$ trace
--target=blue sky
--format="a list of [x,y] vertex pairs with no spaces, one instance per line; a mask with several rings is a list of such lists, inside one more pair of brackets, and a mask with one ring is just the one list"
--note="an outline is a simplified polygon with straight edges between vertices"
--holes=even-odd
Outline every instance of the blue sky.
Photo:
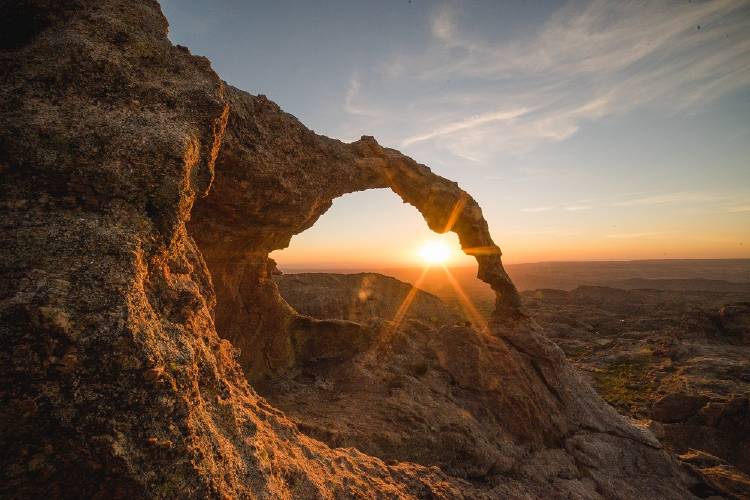
[[[436,172],[457,182],[478,200],[507,261],[662,258],[749,257],[750,240],[750,2],[728,1],[696,2],[526,2],[327,1],[273,2],[166,0],[161,3],[170,23],[170,39],[210,58],[216,71],[228,82],[255,94],[265,94],[317,132],[351,142],[366,133],[430,166]],[[277,255],[284,265],[347,265],[368,261],[395,263],[413,258],[420,243],[431,235],[417,213],[386,191],[353,194],[337,200],[316,226],[293,239],[291,248]]]

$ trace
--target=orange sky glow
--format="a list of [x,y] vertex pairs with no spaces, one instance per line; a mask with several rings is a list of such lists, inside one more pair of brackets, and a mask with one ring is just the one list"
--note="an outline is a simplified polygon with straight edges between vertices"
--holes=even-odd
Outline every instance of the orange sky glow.
[[[680,220],[662,216],[663,230],[653,230],[653,219],[648,231],[640,231],[636,221],[621,228],[608,223],[606,214],[596,217],[583,219],[561,210],[559,214],[551,211],[543,216],[552,224],[557,216],[561,218],[560,227],[527,232],[509,217],[506,221],[488,220],[494,240],[502,249],[504,263],[555,261],[661,259],[678,258],[746,258],[750,253],[743,242],[750,241],[750,230],[734,225],[710,224],[711,218],[702,221],[700,215],[689,218],[690,230],[683,230]],[[439,242],[450,249],[445,265],[455,267],[474,265],[475,261],[461,251],[457,236],[450,232],[440,235],[430,230],[416,209],[401,202],[396,195],[385,190],[377,190],[351,194],[334,201],[333,207],[310,229],[294,237],[289,248],[271,253],[282,268],[324,268],[359,269],[425,265],[425,260],[420,253],[426,243]],[[373,209],[372,204],[386,205],[387,210]]]

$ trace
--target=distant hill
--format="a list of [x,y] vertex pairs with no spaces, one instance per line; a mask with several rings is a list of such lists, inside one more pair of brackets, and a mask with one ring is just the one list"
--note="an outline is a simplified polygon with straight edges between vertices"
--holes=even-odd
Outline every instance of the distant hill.
[[[284,299],[300,313],[320,319],[331,318],[358,321],[366,321],[373,318],[393,320],[412,290],[413,286],[391,277],[375,273],[340,274],[326,273],[299,273],[273,276]],[[432,326],[458,323],[464,321],[460,314],[454,311],[436,296],[421,290],[416,290],[405,314],[406,318],[418,319]]]
[[[714,259],[710,260],[659,260],[568,262],[548,262],[507,265],[506,269],[520,291],[543,289],[573,290],[581,286],[602,286],[627,290],[638,289],[648,289],[678,291],[703,291],[729,293],[750,293],[750,259]],[[424,269],[420,267],[370,269],[410,284],[416,283],[422,275],[420,288],[440,298],[454,311],[462,311],[461,299],[454,287],[455,282],[479,311],[488,315],[494,308],[494,294],[488,285],[476,278],[476,267],[450,268],[454,280],[449,280],[444,270],[439,267],[431,268],[422,276]],[[290,269],[280,265],[283,271],[291,273],[314,271],[339,274],[344,273],[359,273],[364,269]]]
[[750,292],[750,282],[739,282],[698,278],[688,279],[654,279],[632,278],[630,279],[607,282],[606,286],[627,290],[640,289],[672,290],[675,291],[701,291],[724,292]]
[[634,281],[631,285],[629,280],[650,280],[646,287],[670,289],[693,289],[697,286],[716,287],[717,283],[709,283],[708,280],[750,284],[750,259],[685,259],[679,260],[594,261],[572,262],[549,262],[518,264],[512,264],[505,267],[519,290],[543,288],[552,288],[570,290],[582,285],[600,285],[630,288],[641,286]]

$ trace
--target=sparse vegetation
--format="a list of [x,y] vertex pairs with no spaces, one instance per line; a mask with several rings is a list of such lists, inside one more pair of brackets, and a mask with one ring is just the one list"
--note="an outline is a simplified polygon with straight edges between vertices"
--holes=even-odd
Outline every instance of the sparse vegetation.
[[652,398],[653,385],[649,375],[649,358],[645,356],[640,356],[630,360],[618,362],[608,366],[601,371],[593,372],[592,376],[595,387],[601,396],[609,403],[621,410],[630,412],[636,407],[641,406]]

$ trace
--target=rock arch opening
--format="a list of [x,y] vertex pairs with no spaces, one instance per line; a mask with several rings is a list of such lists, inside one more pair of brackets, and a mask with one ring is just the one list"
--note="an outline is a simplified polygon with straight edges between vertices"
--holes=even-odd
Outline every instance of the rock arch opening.
[[297,269],[313,268],[332,270],[360,269],[366,267],[370,270],[409,266],[419,266],[425,264],[419,250],[425,242],[439,240],[449,248],[446,264],[451,265],[476,264],[475,260],[462,252],[457,235],[451,232],[439,234],[430,229],[417,209],[404,202],[388,188],[376,188],[344,194],[332,200],[332,205],[316,222],[313,227],[294,235],[287,247],[273,252],[269,255],[279,263],[280,268]]
[[335,200],[333,205],[313,227],[292,238],[289,248],[270,253],[279,270],[274,279],[284,299],[301,314],[320,319],[337,319],[365,322],[378,318],[398,322],[408,319],[416,319],[432,326],[472,323],[476,328],[485,328],[494,304],[494,295],[489,285],[477,279],[477,264],[473,258],[463,253],[457,236],[451,232],[438,234],[429,229],[416,209],[402,202],[388,189],[375,189],[343,195]]

